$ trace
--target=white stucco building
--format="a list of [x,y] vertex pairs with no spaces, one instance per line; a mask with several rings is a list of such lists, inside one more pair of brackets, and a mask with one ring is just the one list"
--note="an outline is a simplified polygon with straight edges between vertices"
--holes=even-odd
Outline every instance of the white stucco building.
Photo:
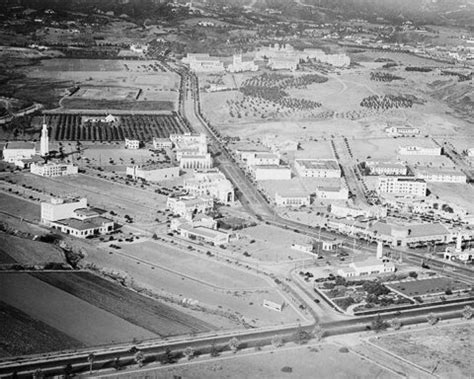
[[209,171],[196,171],[193,178],[185,180],[184,185],[184,189],[190,194],[194,196],[211,196],[218,202],[225,204],[230,204],[234,202],[234,189],[232,183],[227,179],[223,173],[216,169]]
[[126,175],[132,177],[134,180],[141,179],[152,182],[160,182],[175,179],[179,177],[180,171],[180,167],[174,167],[158,165],[154,165],[142,166],[134,165],[126,168]]
[[56,163],[54,162],[42,163],[32,163],[30,166],[30,172],[36,175],[48,177],[54,177],[70,175],[74,175],[78,174],[78,167],[72,164],[64,163]]
[[125,139],[125,148],[130,149],[139,149],[140,147],[140,142],[139,140],[131,139]]
[[295,168],[298,173],[301,177],[331,178],[337,178],[341,177],[341,170],[339,165],[337,161],[332,159],[295,159]]
[[320,186],[316,187],[316,191],[315,191],[317,200],[318,199],[339,200],[347,200],[349,195],[349,193],[348,188],[343,185],[339,185],[341,186]]
[[182,59],[182,62],[188,65],[191,71],[198,72],[220,72],[225,70],[223,63],[218,57],[212,57],[208,54],[200,53],[188,53],[187,56]]
[[278,206],[291,207],[295,207],[310,206],[310,195],[305,193],[286,193],[284,192],[280,193],[278,191],[275,195],[275,204]]
[[412,146],[400,146],[398,149],[398,154],[403,155],[418,155],[433,156],[437,156],[441,155],[442,151],[441,147],[434,147]]
[[214,201],[212,197],[204,197],[184,196],[182,197],[169,197],[167,201],[167,207],[172,213],[176,215],[184,218],[188,220],[192,220],[193,216],[199,213],[203,213],[205,214],[209,212],[213,209],[214,205]]
[[385,132],[386,132],[388,136],[395,137],[414,137],[419,135],[420,133],[420,129],[413,127],[401,127],[392,126],[385,128]]
[[421,196],[423,197],[426,196],[427,185],[425,180],[417,178],[407,177],[384,176],[378,178],[377,193],[385,193],[402,195]]
[[467,178],[465,174],[459,170],[453,170],[433,168],[421,168],[419,169],[415,169],[415,176],[418,178],[423,179],[427,182],[431,182],[454,183],[463,184],[467,183]]
[[17,164],[16,162],[26,159],[31,159],[36,153],[35,143],[29,142],[11,141],[13,142],[8,142],[5,146],[3,150],[3,158],[5,162]]
[[291,180],[291,170],[289,166],[269,165],[262,165],[260,166],[253,166],[252,170],[257,181],[264,180]]
[[227,71],[233,73],[239,72],[250,71],[254,72],[258,70],[258,66],[255,64],[254,60],[245,60],[242,58],[242,54],[235,54],[233,57],[233,63],[227,66]]
[[408,169],[406,165],[400,162],[394,162],[372,161],[366,161],[365,164],[369,171],[369,174],[374,175],[400,176],[406,176],[408,173]]

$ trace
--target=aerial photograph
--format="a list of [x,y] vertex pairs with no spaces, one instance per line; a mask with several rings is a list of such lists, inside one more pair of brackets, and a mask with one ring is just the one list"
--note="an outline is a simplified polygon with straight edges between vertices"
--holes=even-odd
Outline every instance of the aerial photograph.
[[474,0],[0,0],[0,378],[217,379],[311,379],[474,378]]

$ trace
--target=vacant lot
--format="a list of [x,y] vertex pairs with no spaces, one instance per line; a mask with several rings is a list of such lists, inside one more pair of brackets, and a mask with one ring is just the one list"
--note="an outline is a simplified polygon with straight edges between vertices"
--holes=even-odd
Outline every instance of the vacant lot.
[[[135,339],[140,340],[157,338],[158,335],[131,323],[115,315],[97,307],[83,300],[46,283],[28,274],[22,273],[1,273],[0,278],[0,300],[11,306],[20,310],[29,316],[50,326],[88,346],[112,343],[129,342]],[[62,349],[58,345],[57,349]]]
[[426,369],[435,371],[437,376],[441,378],[467,378],[472,376],[473,369],[472,354],[472,338],[474,331],[474,326],[472,322],[461,325],[451,326],[439,326],[415,332],[401,333],[373,339],[372,342],[381,347],[389,350],[393,353],[398,355]]
[[1,192],[0,193],[0,210],[9,214],[17,216],[22,217],[29,220],[40,221],[40,209],[39,205],[16,197],[10,196]]
[[4,357],[34,354],[44,353],[52,351],[72,349],[84,347],[84,344],[72,338],[52,327],[31,317],[17,309],[10,306],[5,303],[0,301],[0,331],[0,358]]
[[38,273],[33,276],[47,283],[110,313],[161,336],[165,337],[213,330],[212,326],[202,321],[182,313],[157,301],[148,298],[89,273]]
[[453,291],[470,288],[466,284],[446,277],[439,277],[435,278],[431,278],[415,280],[406,281],[395,283],[387,283],[388,287],[392,288],[408,297],[413,297],[443,293],[448,289]]
[[57,247],[53,245],[37,241],[17,237],[1,232],[0,233],[0,257],[8,256],[17,263],[29,265],[39,265],[52,262],[59,263],[64,263],[65,259],[61,250]]
[[[371,378],[385,379],[398,377],[389,371],[350,352],[345,353],[339,352],[339,346],[330,344],[323,345],[285,348],[274,350],[265,348],[263,352],[245,354],[241,351],[235,355],[200,363],[198,359],[189,364],[151,369],[142,373],[149,376],[169,379],[178,377],[187,378],[260,378],[264,379],[285,378],[332,378],[336,379]],[[125,372],[121,374],[112,374],[106,378],[128,378],[137,375]],[[281,370],[287,366],[286,372]]]

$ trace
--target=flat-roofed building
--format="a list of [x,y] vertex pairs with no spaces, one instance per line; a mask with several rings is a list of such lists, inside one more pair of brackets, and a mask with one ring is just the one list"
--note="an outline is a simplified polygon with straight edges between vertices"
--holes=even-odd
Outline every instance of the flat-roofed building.
[[272,70],[287,70],[294,71],[297,69],[299,61],[298,57],[294,57],[290,56],[288,57],[275,57],[269,58],[267,65],[267,67],[271,69]]
[[113,231],[114,229],[114,221],[104,217],[98,216],[97,217],[89,218],[86,220],[82,220],[75,218],[70,218],[62,219],[50,222],[50,226],[54,229],[60,230],[61,232],[80,238],[84,238],[97,235],[104,235]]
[[342,268],[337,271],[338,275],[339,275],[345,278],[358,277],[363,277],[367,276],[376,275],[387,274],[395,272],[396,268],[393,263],[386,259],[380,260],[376,258],[371,258],[361,262],[353,262],[347,267]]
[[233,57],[233,63],[227,66],[227,71],[232,73],[239,72],[250,71],[254,72],[258,70],[258,66],[255,63],[253,59],[251,60],[244,60],[242,56],[242,54],[235,54]]
[[16,164],[15,162],[27,159],[31,159],[37,153],[36,151],[35,144],[31,142],[12,141],[6,144],[3,149],[3,160],[7,162]]
[[125,142],[125,148],[130,149],[139,149],[140,147],[140,141],[135,139],[127,139],[126,137]]
[[422,179],[409,177],[394,177],[384,176],[378,178],[377,193],[386,193],[398,195],[407,195],[425,197],[427,188],[426,181]]
[[438,156],[442,154],[442,148],[440,147],[435,146],[431,147],[415,146],[400,146],[398,149],[398,154],[403,155],[419,155],[434,156]]
[[217,72],[226,71],[223,62],[217,57],[213,57],[208,54],[194,54],[188,53],[186,57],[182,59],[182,62],[188,64],[191,71],[198,72]]
[[457,183],[461,184],[465,184],[467,182],[467,178],[465,174],[459,170],[453,170],[433,168],[420,168],[414,170],[417,178],[423,179],[427,182]]
[[215,246],[229,244],[231,234],[223,231],[212,229],[202,226],[194,226],[189,223],[184,223],[179,228],[179,232],[181,237],[193,240],[204,242]]
[[160,138],[154,137],[153,140],[153,148],[157,150],[167,148],[172,148],[173,143],[172,142],[169,138]]
[[201,155],[182,155],[179,161],[181,169],[208,169],[212,168],[213,162],[210,153],[206,153]]
[[289,166],[271,165],[262,165],[260,166],[252,166],[252,170],[257,181],[264,180],[291,180],[291,170]]
[[167,207],[172,213],[176,215],[184,218],[190,221],[196,214],[201,213],[206,214],[213,210],[214,205],[214,201],[212,197],[204,197],[184,196],[182,197],[169,197],[167,200]]
[[331,204],[330,209],[330,213],[336,217],[351,218],[363,217],[372,218],[382,218],[387,216],[387,208],[379,206],[372,206],[368,208],[362,209],[355,208],[345,205]]
[[56,198],[51,198],[50,202],[41,202],[41,222],[47,225],[51,222],[57,220],[70,218],[74,216],[74,210],[82,208],[87,208],[87,199],[85,198],[68,199]]
[[406,165],[400,162],[393,162],[371,161],[366,161],[365,164],[369,171],[369,174],[374,175],[400,176],[406,176],[408,173],[408,169]]
[[30,166],[30,172],[36,175],[48,177],[54,177],[70,175],[74,175],[78,174],[78,167],[72,164],[62,163],[49,162],[47,163],[32,163]]
[[301,177],[333,178],[337,178],[341,177],[341,170],[339,165],[337,161],[332,159],[295,159],[295,168],[298,173]]
[[279,165],[280,161],[280,155],[269,152],[256,152],[253,154],[246,154],[246,159],[247,165],[251,166],[270,165]]
[[351,61],[349,56],[345,54],[341,53],[331,54],[326,54],[323,50],[312,48],[305,48],[302,52],[298,52],[301,59],[313,59],[318,61],[322,63],[328,64],[337,67],[344,67],[349,66]]
[[133,180],[141,179],[152,182],[160,182],[169,180],[173,180],[179,177],[180,171],[180,167],[169,166],[165,166],[158,164],[151,165],[126,167],[126,175],[132,177]]
[[234,196],[234,188],[231,182],[226,178],[224,174],[217,169],[206,171],[198,171],[194,173],[194,178],[185,180],[184,185],[184,189],[190,194],[194,196],[210,196],[220,203],[229,204],[233,203],[235,201]]
[[420,129],[413,127],[405,126],[407,127],[401,127],[391,126],[386,128],[385,127],[385,131],[389,136],[394,137],[414,137],[419,135],[420,133]]
[[293,193],[289,192],[285,193],[286,192],[276,192],[275,195],[275,204],[278,206],[291,207],[295,207],[310,206],[310,195],[302,192],[298,193],[293,192]]
[[343,185],[339,185],[341,186],[320,186],[316,187],[316,191],[315,191],[317,200],[318,199],[339,200],[347,200],[349,195],[349,193],[348,188]]

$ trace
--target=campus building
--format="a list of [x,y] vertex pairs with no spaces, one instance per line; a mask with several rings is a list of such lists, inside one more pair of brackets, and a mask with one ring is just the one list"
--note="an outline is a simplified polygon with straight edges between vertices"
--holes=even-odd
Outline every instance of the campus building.
[[275,195],[275,204],[278,206],[291,207],[295,207],[310,206],[310,195],[305,193],[281,193],[277,192]]
[[212,57],[208,54],[200,53],[188,53],[187,56],[182,59],[182,62],[188,65],[191,71],[198,72],[217,72],[226,71],[223,64],[218,57]]
[[297,57],[271,57],[273,58],[269,58],[268,62],[267,67],[272,70],[287,70],[294,71],[296,70],[298,66],[299,60]]
[[442,154],[442,148],[440,147],[433,147],[411,146],[400,146],[398,149],[398,154],[403,155],[417,155],[434,156],[438,156]]
[[271,165],[262,165],[260,166],[253,166],[252,169],[254,176],[257,181],[264,180],[291,180],[291,170],[289,166]]
[[320,186],[316,187],[316,191],[315,191],[317,200],[318,199],[339,200],[347,200],[349,196],[349,192],[347,188],[345,186],[341,185],[342,186],[334,186],[336,187],[328,186]]
[[463,184],[467,183],[467,179],[466,175],[462,172],[458,170],[452,170],[433,168],[421,168],[419,169],[415,169],[415,176],[428,182],[456,183]]
[[54,177],[78,174],[78,167],[73,165],[74,164],[60,163],[50,162],[46,163],[42,163],[32,163],[30,166],[30,172],[36,175],[48,177]]
[[162,166],[164,165],[154,164],[156,165],[140,166],[136,165],[131,167],[126,167],[126,175],[132,177],[133,180],[141,179],[152,182],[160,182],[168,180],[172,180],[178,178],[180,173],[180,168],[178,167]]
[[226,178],[224,174],[217,169],[206,171],[196,171],[193,178],[185,180],[184,185],[184,189],[190,194],[194,196],[212,196],[217,202],[225,204],[230,204],[234,202],[234,189],[232,183]]
[[332,159],[295,159],[295,168],[298,173],[301,177],[333,178],[337,178],[341,177],[341,170],[339,165],[337,161]]
[[131,139],[125,139],[125,148],[130,149],[139,149],[140,147],[140,142],[139,140]]
[[378,179],[377,193],[386,193],[398,195],[402,195],[419,196],[423,197],[427,195],[426,194],[427,186],[425,180],[417,178],[405,177],[392,177],[386,176],[380,177]]
[[350,57],[345,54],[338,53],[336,54],[327,54],[323,51],[319,49],[311,48],[307,48],[300,52],[299,55],[300,59],[308,60],[309,59],[313,59],[320,62],[331,65],[335,67],[345,67],[349,66],[351,62]]
[[3,157],[4,161],[18,165],[19,161],[31,159],[36,153],[35,144],[31,142],[12,141],[7,143],[4,147],[3,152]]
[[363,277],[373,275],[387,274],[395,272],[396,268],[394,264],[387,259],[382,260],[375,258],[371,258],[367,260],[360,262],[353,262],[347,267],[342,268],[337,271],[337,274],[344,278]]
[[167,202],[167,207],[173,214],[184,218],[188,220],[192,220],[193,216],[199,213],[206,214],[213,210],[214,205],[214,201],[212,197],[204,197],[185,196],[181,197],[168,197]]
[[212,168],[212,163],[213,165],[212,158],[210,154],[211,153],[207,153],[202,155],[183,155],[179,160],[181,170],[182,169],[197,169],[199,170]]
[[250,71],[254,72],[258,70],[258,66],[255,64],[254,60],[243,60],[242,55],[243,54],[237,54],[233,55],[233,60],[232,64],[228,65],[227,70],[229,72],[234,73],[239,72]]
[[401,127],[391,126],[386,128],[385,127],[385,132],[391,137],[415,137],[419,135],[421,131],[417,128],[413,127]]
[[368,170],[370,175],[375,175],[398,176],[405,176],[408,174],[408,170],[407,166],[400,162],[392,162],[370,161],[366,161],[365,166]]
[[229,244],[231,234],[223,231],[212,229],[202,226],[194,226],[190,223],[186,223],[179,226],[178,231],[181,237],[193,240],[204,242],[215,246]]
[[272,153],[268,152],[256,152],[252,154],[245,154],[247,166],[251,166],[274,165],[279,165],[280,161],[280,156],[277,154]]
[[156,151],[157,150],[168,148],[172,148],[173,143],[172,142],[169,138],[160,138],[154,137],[153,140],[153,147]]
[[71,217],[76,209],[87,208],[87,199],[85,198],[64,199],[60,198],[51,198],[50,202],[41,202],[41,222],[47,225],[51,222],[66,218]]

